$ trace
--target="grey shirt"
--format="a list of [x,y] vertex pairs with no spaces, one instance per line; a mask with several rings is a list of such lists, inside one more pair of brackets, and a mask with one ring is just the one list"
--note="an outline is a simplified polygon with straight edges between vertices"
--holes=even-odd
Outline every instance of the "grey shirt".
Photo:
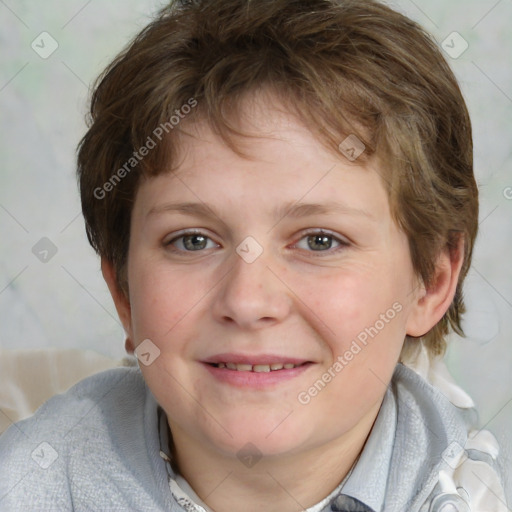
[[[143,380],[139,367],[108,370],[83,380],[68,391],[49,400],[32,417],[10,426],[0,438],[0,511],[88,510],[117,511],[127,510],[187,512],[171,489],[178,479],[165,456],[166,443],[163,439],[162,411]],[[429,510],[430,503],[440,495],[439,472],[450,465],[445,451],[455,444],[464,447],[467,439],[468,422],[474,418],[451,404],[442,394],[411,369],[398,364],[369,437],[358,460],[343,483],[319,505],[322,512],[409,512]],[[197,503],[198,498],[189,487],[190,504]],[[332,420],[336,422],[336,413],[332,413]]]

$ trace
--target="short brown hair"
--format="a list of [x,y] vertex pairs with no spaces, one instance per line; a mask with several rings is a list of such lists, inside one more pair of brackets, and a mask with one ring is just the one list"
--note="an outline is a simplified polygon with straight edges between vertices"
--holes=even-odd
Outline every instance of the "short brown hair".
[[[185,0],[173,2],[131,42],[98,79],[91,101],[90,128],[79,145],[78,168],[83,212],[89,241],[96,251],[114,265],[120,288],[127,293],[125,274],[129,239],[131,210],[141,176],[154,176],[172,168],[180,125],[170,121],[183,105],[198,106],[187,117],[187,122],[201,117],[234,148],[233,136],[240,135],[230,120],[244,97],[264,87],[273,89],[327,147],[334,149],[350,134],[355,134],[366,146],[362,159],[376,156],[384,165],[383,181],[388,190],[393,217],[408,237],[413,267],[427,285],[433,280],[436,260],[442,250],[453,250],[462,235],[464,239],[464,261],[453,303],[440,322],[423,337],[432,355],[443,352],[449,327],[462,336],[461,315],[464,311],[462,284],[469,267],[478,225],[478,193],[473,173],[471,125],[467,109],[456,79],[433,40],[413,21],[374,0]],[[158,144],[141,159],[133,154],[150,143],[157,127],[165,128],[165,143]]]

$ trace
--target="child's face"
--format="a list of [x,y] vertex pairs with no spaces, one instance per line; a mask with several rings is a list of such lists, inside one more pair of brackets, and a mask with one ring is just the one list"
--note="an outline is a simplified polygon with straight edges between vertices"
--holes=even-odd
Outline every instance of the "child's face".
[[[418,290],[406,237],[392,221],[387,194],[373,166],[363,168],[327,151],[297,119],[261,102],[247,108],[252,122],[241,127],[260,133],[261,137],[246,141],[252,159],[236,156],[203,123],[189,127],[195,136],[183,136],[179,171],[149,179],[140,186],[133,209],[128,265],[131,321],[127,328],[136,345],[149,338],[161,353],[149,366],[140,363],[145,379],[159,403],[164,407],[176,439],[185,438],[218,452],[233,454],[249,441],[264,453],[298,453],[345,438],[375,417],[397,361],[414,312]],[[299,368],[251,373],[214,366],[210,363],[278,364],[289,363],[303,364]],[[192,229],[197,235],[179,238]]]

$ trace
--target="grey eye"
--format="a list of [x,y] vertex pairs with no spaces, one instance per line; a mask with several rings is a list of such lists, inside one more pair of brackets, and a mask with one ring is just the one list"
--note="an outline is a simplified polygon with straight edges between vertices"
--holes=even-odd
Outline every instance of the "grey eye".
[[308,235],[307,238],[308,247],[315,251],[320,251],[327,250],[331,248],[333,243],[333,237],[328,235]]
[[218,246],[206,236],[199,233],[191,233],[189,234],[182,235],[170,241],[168,245],[171,245],[178,250],[185,252],[200,251],[206,249],[212,248]]
[[187,235],[183,237],[183,244],[186,249],[191,251],[200,250],[205,248],[207,244],[207,238],[201,235]]
[[331,234],[320,231],[318,232],[311,233],[302,237],[296,245],[299,248],[311,252],[326,252],[332,249],[334,250],[344,246],[348,246],[349,244],[343,240]]

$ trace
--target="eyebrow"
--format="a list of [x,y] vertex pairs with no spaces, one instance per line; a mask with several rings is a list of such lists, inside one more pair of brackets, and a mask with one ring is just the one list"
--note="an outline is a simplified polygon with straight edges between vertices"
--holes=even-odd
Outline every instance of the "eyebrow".
[[[335,202],[319,203],[296,203],[286,203],[274,210],[273,217],[279,221],[285,217],[289,217],[297,219],[309,216],[322,214],[326,215],[333,214],[341,214],[346,215],[361,216],[375,221],[376,217],[368,211]],[[164,213],[179,213],[187,215],[192,215],[197,217],[210,218],[214,216],[220,219],[220,215],[213,206],[198,202],[186,202],[182,203],[164,203],[151,208],[146,217]]]

